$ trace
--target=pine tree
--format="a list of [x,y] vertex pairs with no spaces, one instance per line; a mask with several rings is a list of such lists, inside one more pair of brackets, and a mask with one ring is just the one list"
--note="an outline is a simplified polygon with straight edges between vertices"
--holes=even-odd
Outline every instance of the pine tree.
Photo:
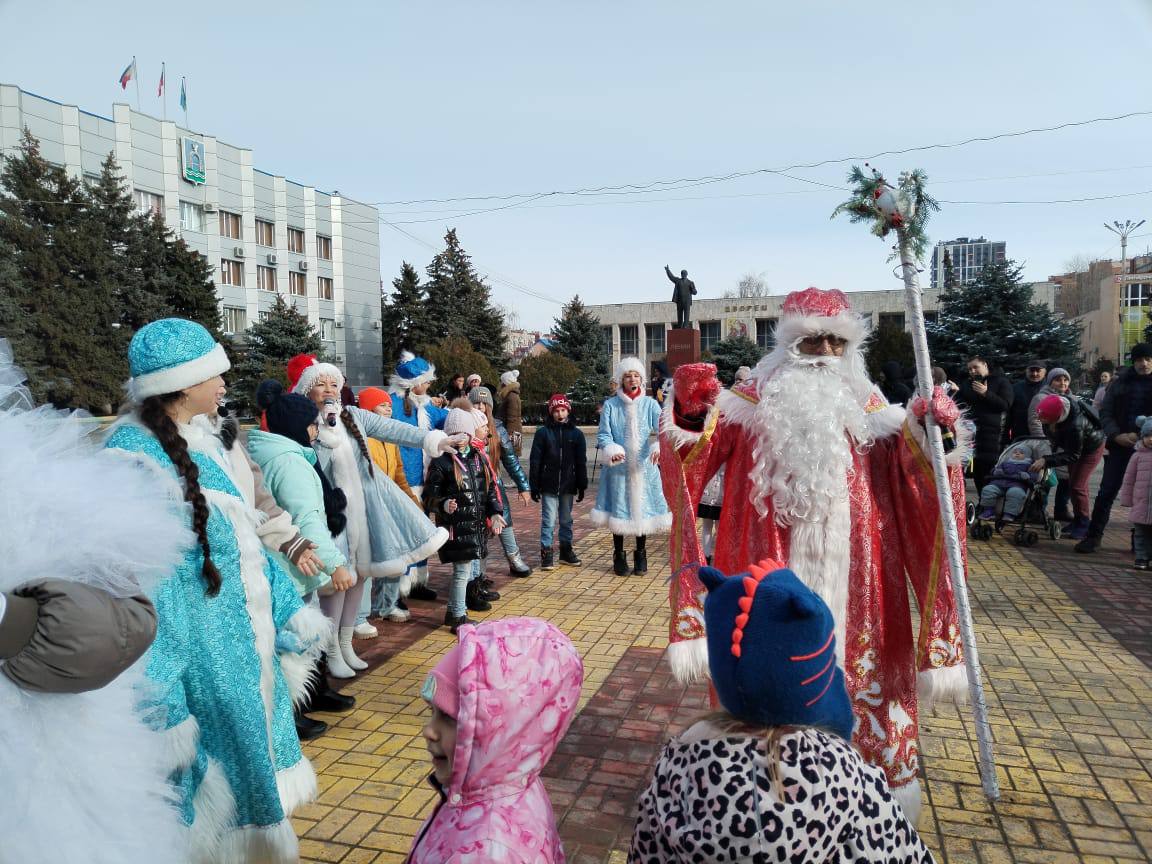
[[543,420],[546,414],[546,402],[555,393],[568,393],[570,389],[581,377],[582,372],[578,365],[564,356],[551,352],[544,352],[539,355],[524,358],[519,365],[521,394],[525,419]]
[[479,374],[483,382],[495,392],[499,373],[482,354],[477,351],[466,337],[456,335],[448,337],[437,344],[428,347],[424,353],[425,358],[436,367],[438,377],[437,392],[444,390],[451,376],[457,374]]
[[427,315],[427,339],[438,341],[456,335],[465,337],[482,356],[494,367],[502,369],[506,362],[506,335],[503,317],[492,303],[490,288],[476,272],[469,257],[460,244],[454,229],[450,229],[445,236],[445,249],[436,255],[426,269]]
[[744,336],[734,336],[713,344],[707,353],[711,356],[707,359],[716,364],[718,377],[723,385],[729,386],[733,383],[736,371],[742,366],[754,367],[766,353],[756,343]]
[[941,283],[942,290],[947,292],[955,290],[957,285],[950,251],[946,247],[943,258],[942,265],[944,271]]
[[420,355],[439,340],[438,335],[431,331],[429,325],[429,306],[427,293],[421,284],[419,274],[411,264],[405,261],[402,266],[400,275],[391,281],[393,289],[391,297],[382,297],[382,327],[383,355],[386,375],[391,373],[392,367],[403,349]]
[[321,355],[322,346],[320,335],[309,322],[306,316],[287,304],[282,295],[277,295],[274,303],[263,320],[253,324],[245,334],[245,343],[241,358],[235,365],[229,399],[238,403],[242,410],[252,411],[256,389],[262,381],[271,378],[287,385],[286,368],[287,361],[297,354],[306,353]]
[[870,338],[865,348],[865,360],[868,372],[873,381],[879,381],[882,367],[886,362],[895,361],[899,363],[902,369],[915,369],[915,357],[911,334],[906,331],[902,325],[887,321],[883,321]]
[[980,355],[1009,374],[1022,372],[1031,358],[1042,357],[1069,370],[1075,377],[1080,367],[1080,325],[1060,318],[1045,306],[1033,302],[1031,288],[1021,280],[1022,267],[1009,259],[1003,262],[986,265],[971,284],[958,286],[941,294],[937,320],[927,323],[929,345],[934,363],[950,369],[959,369],[969,356]]
[[572,386],[572,397],[580,401],[592,401],[603,397],[608,391],[611,351],[604,343],[604,330],[598,319],[588,311],[577,294],[563,308],[560,316],[553,323],[554,352],[576,363],[581,370],[581,378]]
[[0,180],[0,242],[9,250],[16,272],[8,276],[12,289],[3,315],[20,317],[22,334],[17,340],[16,360],[32,375],[29,383],[35,398],[63,407],[84,407],[99,413],[111,412],[121,400],[123,382],[127,379],[126,334],[117,325],[115,286],[118,277],[116,251],[106,243],[101,218],[80,182],[42,158],[38,142],[26,129],[18,153],[4,157]]

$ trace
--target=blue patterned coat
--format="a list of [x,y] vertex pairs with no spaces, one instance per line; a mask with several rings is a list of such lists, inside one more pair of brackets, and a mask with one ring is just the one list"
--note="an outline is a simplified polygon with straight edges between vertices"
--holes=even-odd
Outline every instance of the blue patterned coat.
[[[202,572],[203,554],[198,543],[189,548],[180,566],[150,596],[158,613],[158,633],[147,658],[148,689],[142,705],[150,721],[168,737],[173,781],[178,787],[183,820],[189,828],[193,861],[298,860],[297,841],[288,817],[296,807],[316,797],[315,771],[301,752],[294,725],[292,703],[303,696],[308,674],[330,629],[320,611],[303,607],[293,582],[267,554],[255,532],[256,518],[226,471],[227,458],[200,450],[189,450],[199,470],[199,482],[210,509],[207,529],[212,558],[223,580],[218,596],[208,597]],[[129,453],[171,479],[173,495],[182,498],[182,487],[173,464],[151,432],[130,421],[115,426],[105,446]]]
[[[597,443],[605,461],[597,494],[596,504],[590,515],[594,525],[607,528],[614,534],[629,536],[667,533],[672,523],[672,515],[664,499],[658,467],[651,461],[653,452],[659,452],[658,435],[661,409],[655,399],[642,394],[634,400],[619,392],[605,401],[601,415]],[[615,465],[607,463],[616,454],[625,455],[625,462]]]

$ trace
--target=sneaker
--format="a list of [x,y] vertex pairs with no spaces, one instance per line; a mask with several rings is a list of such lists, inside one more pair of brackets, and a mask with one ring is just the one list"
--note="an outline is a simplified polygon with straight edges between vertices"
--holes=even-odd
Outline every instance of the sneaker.
[[468,618],[466,614],[456,617],[452,616],[446,612],[444,624],[449,627],[452,634],[456,635],[459,627],[468,624],[475,624],[473,620]]
[[1134,564],[1134,570],[1145,571],[1149,570],[1149,561],[1141,559],[1137,559]]
[[1078,553],[1088,554],[1098,551],[1100,544],[1099,538],[1088,536],[1075,545],[1074,550]]
[[554,556],[554,552],[552,547],[541,547],[541,569],[544,571],[550,571],[555,569]]
[[977,518],[982,521],[991,521],[995,519],[995,508],[985,508],[980,511]]
[[398,606],[386,615],[386,620],[398,623],[404,623],[410,620],[411,614],[409,610],[401,608]]
[[379,634],[377,628],[368,622],[364,622],[355,626],[353,633],[354,638],[365,639],[376,638]]
[[570,565],[581,565],[582,562],[575,552],[571,543],[560,542],[560,548],[559,559],[562,563]]

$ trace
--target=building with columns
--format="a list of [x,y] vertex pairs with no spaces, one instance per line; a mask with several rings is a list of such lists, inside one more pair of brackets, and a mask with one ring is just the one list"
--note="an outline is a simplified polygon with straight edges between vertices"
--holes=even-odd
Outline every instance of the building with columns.
[[16,151],[25,127],[40,141],[42,156],[78,178],[97,178],[106,155],[113,153],[140,210],[160,213],[171,228],[212,263],[225,331],[239,336],[271,306],[278,294],[308,317],[320,333],[326,351],[346,372],[351,384],[379,383],[382,373],[382,343],[380,329],[380,258],[377,210],[374,206],[255,168],[252,150],[137,111],[124,104],[113,104],[110,118],[0,83],[0,154]]

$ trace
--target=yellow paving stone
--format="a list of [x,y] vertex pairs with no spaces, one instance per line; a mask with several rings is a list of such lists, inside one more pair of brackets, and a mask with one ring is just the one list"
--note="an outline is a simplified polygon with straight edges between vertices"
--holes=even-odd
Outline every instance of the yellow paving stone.
[[302,859],[319,862],[340,862],[349,851],[350,847],[338,844],[304,838],[300,840],[300,851]]
[[380,823],[381,817],[377,814],[360,812],[356,812],[353,817],[338,834],[333,837],[335,841],[355,846]]

